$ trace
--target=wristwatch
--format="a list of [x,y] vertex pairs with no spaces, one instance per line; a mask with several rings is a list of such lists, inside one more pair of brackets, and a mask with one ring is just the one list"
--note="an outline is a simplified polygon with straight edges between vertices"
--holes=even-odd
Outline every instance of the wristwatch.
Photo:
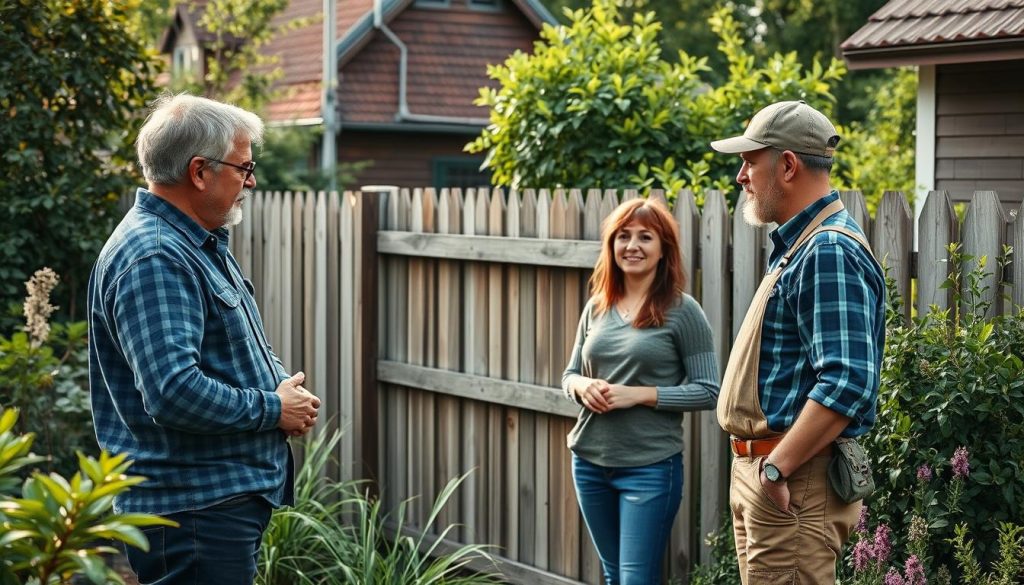
[[786,481],[786,479],[777,466],[772,463],[766,461],[763,465],[763,470],[767,480],[773,483],[780,483]]

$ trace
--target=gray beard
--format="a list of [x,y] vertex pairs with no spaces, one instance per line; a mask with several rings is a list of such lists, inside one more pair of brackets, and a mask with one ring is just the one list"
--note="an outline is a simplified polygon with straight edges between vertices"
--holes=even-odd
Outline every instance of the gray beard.
[[[225,214],[223,227],[233,227],[241,223],[243,219],[243,211],[240,205],[233,205],[229,211]],[[240,194],[243,198],[243,200],[248,199],[252,194],[251,189],[244,189]]]

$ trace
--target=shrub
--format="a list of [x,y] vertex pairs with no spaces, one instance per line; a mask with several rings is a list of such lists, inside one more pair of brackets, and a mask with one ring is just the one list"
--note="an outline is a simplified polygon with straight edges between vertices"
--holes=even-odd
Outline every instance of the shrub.
[[88,384],[88,362],[85,321],[50,325],[48,318],[56,308],[49,304],[49,295],[60,280],[51,269],[41,269],[26,283],[29,293],[24,305],[25,323],[24,330],[13,333],[9,338],[0,334],[0,406],[16,406],[21,412],[17,430],[25,432],[32,428],[40,439],[41,454],[45,456],[49,470],[69,476],[79,468],[74,453],[79,450],[88,451],[96,448],[89,407]]
[[[458,547],[452,552],[440,554],[436,544],[431,544],[428,534],[442,509],[465,477],[452,479],[436,499],[428,523],[414,531],[405,526],[405,512],[408,502],[403,502],[394,514],[382,512],[380,500],[369,494],[366,483],[357,481],[337,482],[327,477],[327,468],[341,438],[340,431],[328,436],[322,433],[305,442],[303,462],[296,477],[295,506],[275,511],[264,535],[258,581],[261,585],[329,585],[333,584],[374,585],[381,583],[415,583],[421,585],[463,585],[497,583],[491,574],[472,574],[466,570],[472,560],[491,561],[484,545],[469,545]],[[440,531],[440,537],[446,536],[453,527],[449,526]]]
[[488,67],[488,75],[500,83],[500,89],[483,88],[476,103],[491,108],[490,124],[466,149],[471,152],[489,151],[484,166],[492,169],[495,185],[514,187],[610,187],[665,188],[671,195],[684,186],[699,192],[710,187],[734,192],[733,179],[739,166],[735,157],[714,155],[708,140],[742,133],[748,119],[763,106],[784,99],[803,99],[830,110],[829,83],[843,76],[843,63],[833,59],[826,68],[816,61],[806,70],[797,60],[795,53],[774,55],[759,65],[745,48],[739,27],[728,7],[717,11],[709,21],[710,28],[721,38],[719,46],[729,64],[727,81],[713,88],[701,77],[707,70],[707,59],[680,52],[677,64],[663,61],[657,35],[662,25],[654,20],[654,13],[635,14],[631,25],[622,23],[619,4],[613,0],[596,0],[589,10],[566,11],[569,26],[545,26],[531,56],[517,51],[501,65]]
[[[961,514],[984,562],[994,562],[1000,523],[1020,520],[1024,511],[1024,342],[1024,314],[984,318],[988,305],[980,300],[987,261],[984,256],[964,279],[961,266],[976,259],[961,253],[956,244],[949,249],[950,277],[943,286],[954,290],[953,308],[941,311],[934,307],[926,316],[904,323],[897,293],[890,288],[891,305],[888,318],[888,334],[881,379],[879,420],[866,442],[881,488],[870,503],[876,519],[889,525],[897,536],[907,534],[914,514],[928,519],[932,537],[926,554],[938,565],[954,566],[953,519]],[[934,471],[936,481],[952,481],[954,468],[948,464],[957,446],[965,446],[971,455],[971,478],[957,498],[942,497],[932,489],[921,495],[916,471],[924,467]]]
[[[138,527],[157,525],[177,526],[173,522],[147,514],[118,514],[111,511],[115,496],[144,481],[142,477],[124,475],[131,464],[123,455],[111,457],[104,453],[97,459],[78,454],[80,470],[68,481],[62,475],[36,472],[22,483],[15,473],[43,460],[29,452],[35,437],[31,434],[18,435],[12,432],[19,416],[16,410],[0,409],[0,584],[37,583],[43,585],[69,582],[74,575],[82,575],[94,584],[123,583],[120,577],[105,565],[102,555],[118,552],[104,541],[117,541],[148,551],[148,542]],[[22,498],[13,497],[20,482]]]

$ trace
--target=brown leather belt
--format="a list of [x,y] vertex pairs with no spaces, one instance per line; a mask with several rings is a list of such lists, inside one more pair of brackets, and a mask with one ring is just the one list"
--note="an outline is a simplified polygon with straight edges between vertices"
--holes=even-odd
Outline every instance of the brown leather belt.
[[782,436],[769,438],[746,440],[734,437],[731,438],[730,442],[733,454],[739,457],[763,457],[769,455],[781,441]]
[[[782,436],[763,439],[753,439],[749,440],[731,437],[730,442],[733,454],[739,457],[767,457],[782,440]],[[832,454],[832,443],[829,443],[814,456],[823,456]]]

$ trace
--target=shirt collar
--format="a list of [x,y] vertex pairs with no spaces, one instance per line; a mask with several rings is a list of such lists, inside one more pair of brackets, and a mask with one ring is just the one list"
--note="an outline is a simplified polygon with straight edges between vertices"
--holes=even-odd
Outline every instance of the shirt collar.
[[142,187],[138,188],[135,206],[141,209],[159,216],[184,235],[188,241],[198,248],[214,246],[218,252],[225,254],[228,248],[229,238],[228,230],[222,227],[211,231],[207,230],[178,208],[158,195]]
[[807,226],[817,215],[824,208],[840,197],[837,190],[832,191],[812,203],[792,218],[770,233],[770,237],[774,245],[773,255],[788,250]]

